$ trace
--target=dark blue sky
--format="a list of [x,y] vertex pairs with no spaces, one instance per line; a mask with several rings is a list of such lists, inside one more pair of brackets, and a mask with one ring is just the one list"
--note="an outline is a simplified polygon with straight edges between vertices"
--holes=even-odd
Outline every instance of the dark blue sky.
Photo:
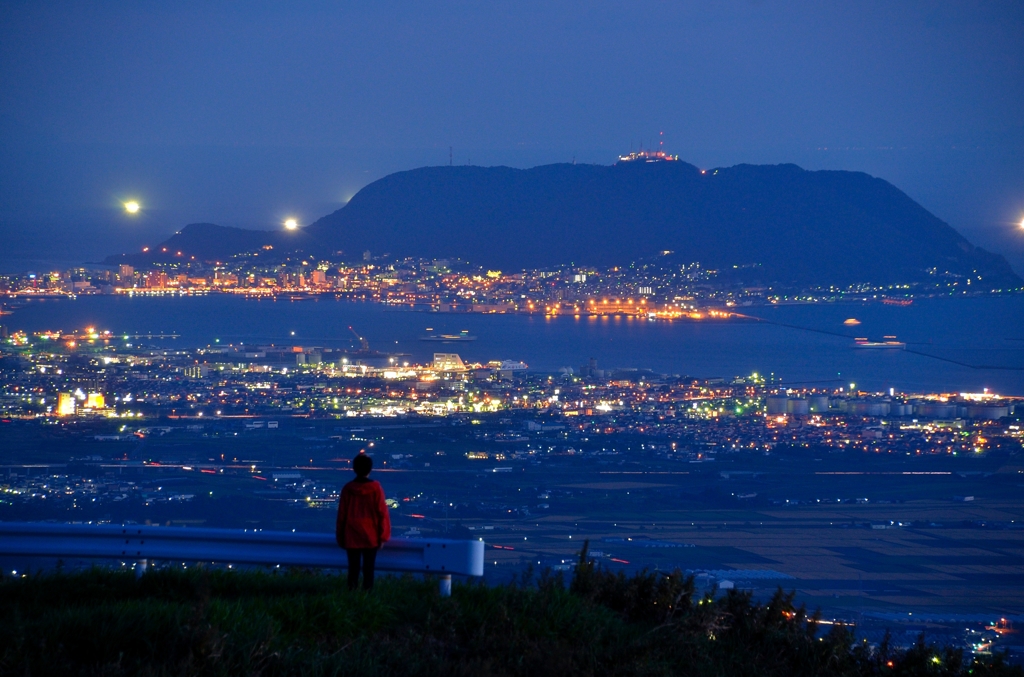
[[[699,166],[793,162],[809,169],[857,169],[888,179],[981,246],[1002,253],[1024,273],[1024,2],[965,1],[745,2],[435,2],[377,2],[350,9],[341,3],[177,2],[3,2],[0,6],[0,266],[22,268],[30,258],[84,260],[154,242],[191,221],[272,229],[291,214],[305,224],[339,207],[362,185],[393,171],[446,162],[452,145],[456,163],[530,165],[573,160],[610,164],[618,153],[663,134],[666,149]],[[126,219],[119,204],[132,197],[144,205],[139,217]]]

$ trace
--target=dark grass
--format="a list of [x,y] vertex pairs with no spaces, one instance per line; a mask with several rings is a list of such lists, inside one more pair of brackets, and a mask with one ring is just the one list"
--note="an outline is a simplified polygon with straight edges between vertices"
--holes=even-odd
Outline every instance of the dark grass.
[[578,566],[568,587],[551,575],[506,586],[456,585],[451,598],[440,598],[435,581],[383,576],[371,594],[347,591],[344,578],[295,571],[282,574],[199,569],[152,571],[137,581],[131,573],[99,569],[67,574],[57,573],[0,581],[0,675],[530,675],[774,675],[1024,675],[998,661],[975,663],[958,652],[923,645],[904,652],[855,646],[847,629],[833,626],[826,634],[781,591],[767,604],[756,604],[746,594],[731,593],[719,599],[693,597],[692,579],[658,574],[615,575],[586,563]]

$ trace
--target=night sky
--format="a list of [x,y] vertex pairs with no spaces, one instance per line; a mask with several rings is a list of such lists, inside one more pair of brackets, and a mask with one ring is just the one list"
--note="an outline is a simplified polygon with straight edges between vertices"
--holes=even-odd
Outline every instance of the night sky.
[[[809,169],[855,169],[888,179],[979,245],[1003,254],[1024,274],[1024,2],[967,1],[747,2],[410,2],[406,3],[0,2],[0,271],[92,259],[154,243],[191,221],[274,229],[289,215],[306,224],[339,207],[363,185],[390,172],[447,163],[451,146],[456,164],[528,166],[571,161],[611,164],[619,153],[663,139],[665,149],[698,166],[792,162]],[[128,218],[120,205],[130,198],[142,203],[140,215]]]

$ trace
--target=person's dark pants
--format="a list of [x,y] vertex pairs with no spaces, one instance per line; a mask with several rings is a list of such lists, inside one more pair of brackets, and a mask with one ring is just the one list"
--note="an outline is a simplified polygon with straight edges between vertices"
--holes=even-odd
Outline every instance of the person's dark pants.
[[375,560],[378,548],[362,548],[360,549],[346,549],[348,561],[348,589],[355,590],[358,586],[358,581],[361,569],[363,573],[363,590],[369,590],[373,588]]

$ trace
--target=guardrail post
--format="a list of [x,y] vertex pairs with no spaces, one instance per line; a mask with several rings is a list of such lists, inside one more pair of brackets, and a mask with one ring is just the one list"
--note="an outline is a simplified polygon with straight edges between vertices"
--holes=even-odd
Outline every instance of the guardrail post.
[[145,573],[148,567],[148,559],[141,559],[137,561],[135,568],[135,574],[136,578],[141,578]]
[[439,580],[439,591],[441,597],[450,597],[452,589],[452,578],[450,574],[446,574],[441,576]]

